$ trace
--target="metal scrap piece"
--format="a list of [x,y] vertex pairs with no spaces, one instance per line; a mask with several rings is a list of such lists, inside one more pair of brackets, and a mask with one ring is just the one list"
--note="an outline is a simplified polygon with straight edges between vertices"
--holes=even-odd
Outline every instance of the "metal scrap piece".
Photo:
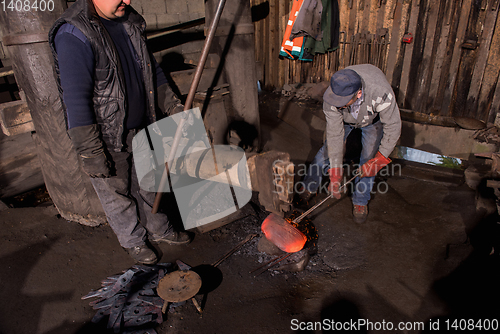
[[115,332],[119,331],[121,326],[122,312],[126,300],[126,296],[119,296],[115,301],[113,305],[110,309],[109,318],[107,328],[112,328]]
[[144,296],[155,296],[155,293],[153,289],[144,289],[139,291],[139,295]]
[[91,320],[92,323],[99,323],[105,316],[109,315],[110,311],[109,307],[108,309],[100,309],[94,316]]
[[125,286],[129,283],[135,273],[131,269],[125,273],[112,285],[107,286],[96,291],[92,291],[88,294],[80,299],[86,299],[94,297],[107,298],[111,297],[118,292]]
[[110,276],[101,281],[102,288],[96,291],[92,291],[81,299],[85,299],[96,297],[98,298],[88,303],[97,311],[91,321],[98,324],[105,316],[109,316],[107,327],[112,328],[115,333],[130,333],[153,334],[157,332],[153,329],[142,329],[138,327],[151,322],[152,326],[163,322],[163,315],[162,311],[163,301],[157,294],[156,289],[159,282],[174,265],[166,263],[150,266],[136,265],[119,275]]
[[142,300],[145,303],[157,306],[160,305],[159,307],[162,307],[163,303],[163,299],[161,297],[157,296],[138,296],[138,299]]
[[118,294],[106,299],[101,299],[103,298],[90,302],[89,305],[91,306],[95,309],[109,308],[113,306],[118,298],[122,296],[124,295],[122,295]]
[[146,316],[142,316],[126,320],[124,324],[124,327],[131,327],[140,326],[150,322],[152,322],[153,318],[152,315],[144,315]]

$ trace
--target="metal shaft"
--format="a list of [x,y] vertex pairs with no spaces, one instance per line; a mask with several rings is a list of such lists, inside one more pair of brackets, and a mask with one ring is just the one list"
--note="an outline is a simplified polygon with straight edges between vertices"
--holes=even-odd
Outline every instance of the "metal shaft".
[[250,234],[242,241],[236,246],[222,257],[211,266],[216,267],[234,253],[245,244],[254,238],[258,236],[257,234]]
[[264,272],[271,268],[290,256],[293,253],[286,253],[286,254],[279,256],[267,262],[266,263],[250,272],[251,274],[259,269],[262,269],[254,275],[254,277],[258,276]]
[[[313,211],[320,206],[329,199],[333,197],[333,193],[331,194],[323,200],[311,208],[295,219],[292,221],[295,223],[297,223],[301,221],[302,219]],[[356,177],[361,176],[361,173],[355,173],[355,174],[351,179],[347,181],[339,188],[339,192],[344,189],[347,185],[348,184],[356,178]]]
[[[220,0],[215,16],[211,24],[209,33],[206,39],[198,65],[184,106],[184,111],[191,109],[191,106],[206,62],[212,42],[214,38],[216,29],[222,13],[226,0]],[[172,147],[165,165],[165,169],[162,176],[152,209],[153,214],[157,213],[159,208],[163,191],[168,181],[168,166],[170,166],[175,156],[182,134],[182,129],[187,118],[182,118],[179,123],[173,140]]]

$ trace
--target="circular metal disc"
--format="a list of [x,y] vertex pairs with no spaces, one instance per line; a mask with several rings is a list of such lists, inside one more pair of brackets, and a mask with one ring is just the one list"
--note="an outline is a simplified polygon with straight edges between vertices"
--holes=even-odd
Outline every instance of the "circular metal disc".
[[202,281],[199,275],[193,271],[175,271],[164,276],[160,281],[157,288],[157,292],[160,297],[166,301],[171,302],[179,302],[187,300],[196,295],[202,285]]
[[455,122],[461,127],[465,129],[469,129],[474,130],[485,129],[486,125],[483,121],[476,119],[468,117],[454,117]]

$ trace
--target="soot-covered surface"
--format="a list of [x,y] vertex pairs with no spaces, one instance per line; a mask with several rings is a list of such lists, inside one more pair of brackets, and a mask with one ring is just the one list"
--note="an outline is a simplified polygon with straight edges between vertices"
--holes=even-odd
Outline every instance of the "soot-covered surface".
[[[195,296],[204,309],[202,316],[189,301],[167,313],[164,322],[156,328],[158,333],[322,333],[311,329],[313,322],[318,323],[370,321],[374,327],[390,323],[394,325],[394,332],[403,333],[397,329],[399,322],[435,324],[439,321],[441,331],[447,319],[494,319],[499,315],[499,233],[498,216],[476,211],[475,193],[462,183],[439,184],[409,177],[411,169],[401,175],[377,179],[383,190],[374,195],[370,204],[368,221],[363,224],[355,224],[351,217],[350,197],[329,201],[312,213],[307,220],[319,235],[313,246],[308,249],[310,260],[302,272],[270,270],[256,277],[250,272],[275,256],[261,253],[258,249],[259,238],[255,238],[213,270],[210,265],[251,233],[260,233],[260,224],[268,214],[253,202],[249,216],[204,234],[196,234],[194,241],[186,246],[155,245],[164,262],[182,261],[203,273],[206,294]],[[112,333],[104,328],[106,323],[90,324],[95,312],[81,297],[99,287],[101,280],[131,267],[134,263],[120,247],[109,226],[92,228],[65,221],[48,201],[32,207],[4,207],[1,212],[0,249],[0,333]],[[293,162],[302,163],[311,160],[319,146],[276,118],[276,100],[267,97],[262,105],[263,147],[290,152]],[[389,332],[363,327],[351,328],[354,332]],[[310,205],[326,195],[320,194]]]

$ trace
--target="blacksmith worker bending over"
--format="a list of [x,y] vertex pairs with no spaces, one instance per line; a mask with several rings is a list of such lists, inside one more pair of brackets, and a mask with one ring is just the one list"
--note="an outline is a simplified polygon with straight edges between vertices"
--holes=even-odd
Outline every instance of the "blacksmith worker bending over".
[[310,197],[317,191],[320,186],[322,175],[328,170],[330,181],[329,190],[337,200],[341,197],[339,190],[343,173],[343,162],[345,141],[351,131],[356,128],[360,128],[362,133],[362,149],[360,159],[360,170],[362,174],[360,178],[356,178],[352,199],[354,220],[359,223],[365,222],[368,214],[368,204],[373,186],[375,177],[379,170],[391,162],[389,156],[393,150],[400,136],[401,130],[401,122],[399,109],[392,89],[383,72],[375,66],[368,64],[350,66],[333,74],[330,81],[330,86],[325,92],[323,98],[323,110],[327,120],[326,133],[326,141],[313,160],[304,179],[302,199]]
[[130,5],[130,0],[77,0],[54,24],[49,33],[49,42],[53,52],[58,84],[66,110],[69,137],[81,159],[84,171],[88,174],[102,205],[108,221],[122,247],[126,249],[133,259],[142,264],[153,264],[158,261],[155,252],[145,243],[149,240],[177,245],[189,243],[192,238],[185,232],[175,231],[164,213],[151,214],[151,207],[156,194],[139,190],[132,155],[132,138],[139,130],[156,121],[156,113],[170,115],[183,110],[183,106],[168,85],[166,77],[145,45],[145,21]]

